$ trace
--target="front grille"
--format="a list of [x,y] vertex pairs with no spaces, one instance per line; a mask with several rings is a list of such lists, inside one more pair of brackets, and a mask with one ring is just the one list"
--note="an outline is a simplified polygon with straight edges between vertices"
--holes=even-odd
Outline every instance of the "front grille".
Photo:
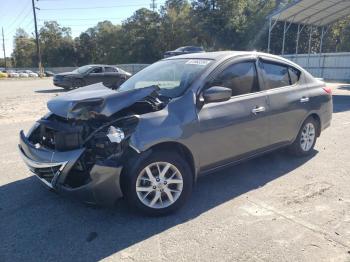
[[62,166],[53,166],[55,167],[38,168],[34,168],[34,172],[40,179],[44,180],[51,185],[52,185],[53,179],[58,173],[61,167]]
[[31,171],[44,183],[48,186],[52,188],[53,188],[59,175],[67,163],[67,162],[50,163],[48,162],[39,162],[32,160],[26,156],[26,155],[20,145],[19,147],[20,155]]
[[83,130],[83,126],[73,126],[68,123],[62,121],[54,120],[40,120],[39,122],[40,124],[39,143],[45,147],[51,149],[59,151],[66,151],[75,149],[80,148],[83,142],[82,134]]

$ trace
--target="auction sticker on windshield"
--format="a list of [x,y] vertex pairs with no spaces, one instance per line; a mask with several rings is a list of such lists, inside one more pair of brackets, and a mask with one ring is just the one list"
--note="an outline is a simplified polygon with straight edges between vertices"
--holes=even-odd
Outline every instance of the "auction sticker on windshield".
[[210,60],[196,59],[192,59],[188,61],[187,60],[186,64],[196,65],[200,65],[204,66],[210,63],[212,61]]
[[152,85],[156,85],[160,87],[158,88],[165,89],[171,89],[180,85],[180,81],[140,81],[136,83],[135,86],[136,89],[147,87]]

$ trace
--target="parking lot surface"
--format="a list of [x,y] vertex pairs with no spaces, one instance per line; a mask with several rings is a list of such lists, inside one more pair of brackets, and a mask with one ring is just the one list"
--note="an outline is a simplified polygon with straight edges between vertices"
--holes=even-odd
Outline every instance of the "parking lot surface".
[[0,261],[95,261],[103,259],[109,261],[350,261],[350,85],[332,83],[334,106],[333,123],[321,136],[317,142],[314,154],[307,158],[292,158],[282,150],[243,163],[219,172],[200,178],[189,202],[179,212],[167,217],[147,217],[131,212],[123,200],[119,201],[114,209],[93,208],[50,192],[27,170],[17,151],[18,134],[21,129],[28,130],[34,121],[46,113],[46,101],[64,90],[52,86],[52,79],[34,80],[0,80]]

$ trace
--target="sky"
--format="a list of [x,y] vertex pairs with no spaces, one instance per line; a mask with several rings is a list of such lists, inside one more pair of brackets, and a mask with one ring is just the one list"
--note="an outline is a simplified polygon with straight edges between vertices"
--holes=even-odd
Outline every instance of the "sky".
[[[62,26],[71,27],[72,31],[72,36],[75,37],[87,29],[96,25],[100,21],[109,20],[115,24],[121,24],[123,20],[131,16],[136,10],[144,7],[149,9],[152,0],[104,0],[100,1],[96,0],[35,0],[35,5],[41,10],[37,10],[38,31],[45,21],[50,21],[55,20]],[[34,23],[32,7],[32,0],[0,0],[0,27],[4,27],[4,32],[6,55],[8,58],[13,50],[13,37],[17,28],[21,27],[28,33],[34,35]],[[164,4],[165,0],[155,0],[158,10]],[[0,57],[3,57],[3,52],[1,52]],[[2,36],[0,35],[1,41]]]

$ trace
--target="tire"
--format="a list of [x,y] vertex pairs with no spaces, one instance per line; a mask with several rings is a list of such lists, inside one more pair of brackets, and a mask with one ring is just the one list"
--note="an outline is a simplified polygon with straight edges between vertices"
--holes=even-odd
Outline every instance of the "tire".
[[317,138],[318,131],[320,127],[319,128],[319,123],[312,117],[308,117],[304,122],[295,140],[291,146],[290,144],[289,151],[292,155],[294,155],[300,157],[307,156],[311,154],[312,154]]
[[72,81],[71,88],[71,89],[75,89],[81,87],[85,85],[84,81],[80,79],[75,79]]
[[[179,209],[189,198],[192,191],[193,179],[191,169],[186,161],[176,153],[165,151],[155,151],[135,165],[135,162],[130,164],[124,175],[122,186],[125,196],[130,206],[139,211],[152,216],[167,215]],[[161,173],[166,167],[168,167],[163,180]],[[182,184],[179,182],[182,178]]]

